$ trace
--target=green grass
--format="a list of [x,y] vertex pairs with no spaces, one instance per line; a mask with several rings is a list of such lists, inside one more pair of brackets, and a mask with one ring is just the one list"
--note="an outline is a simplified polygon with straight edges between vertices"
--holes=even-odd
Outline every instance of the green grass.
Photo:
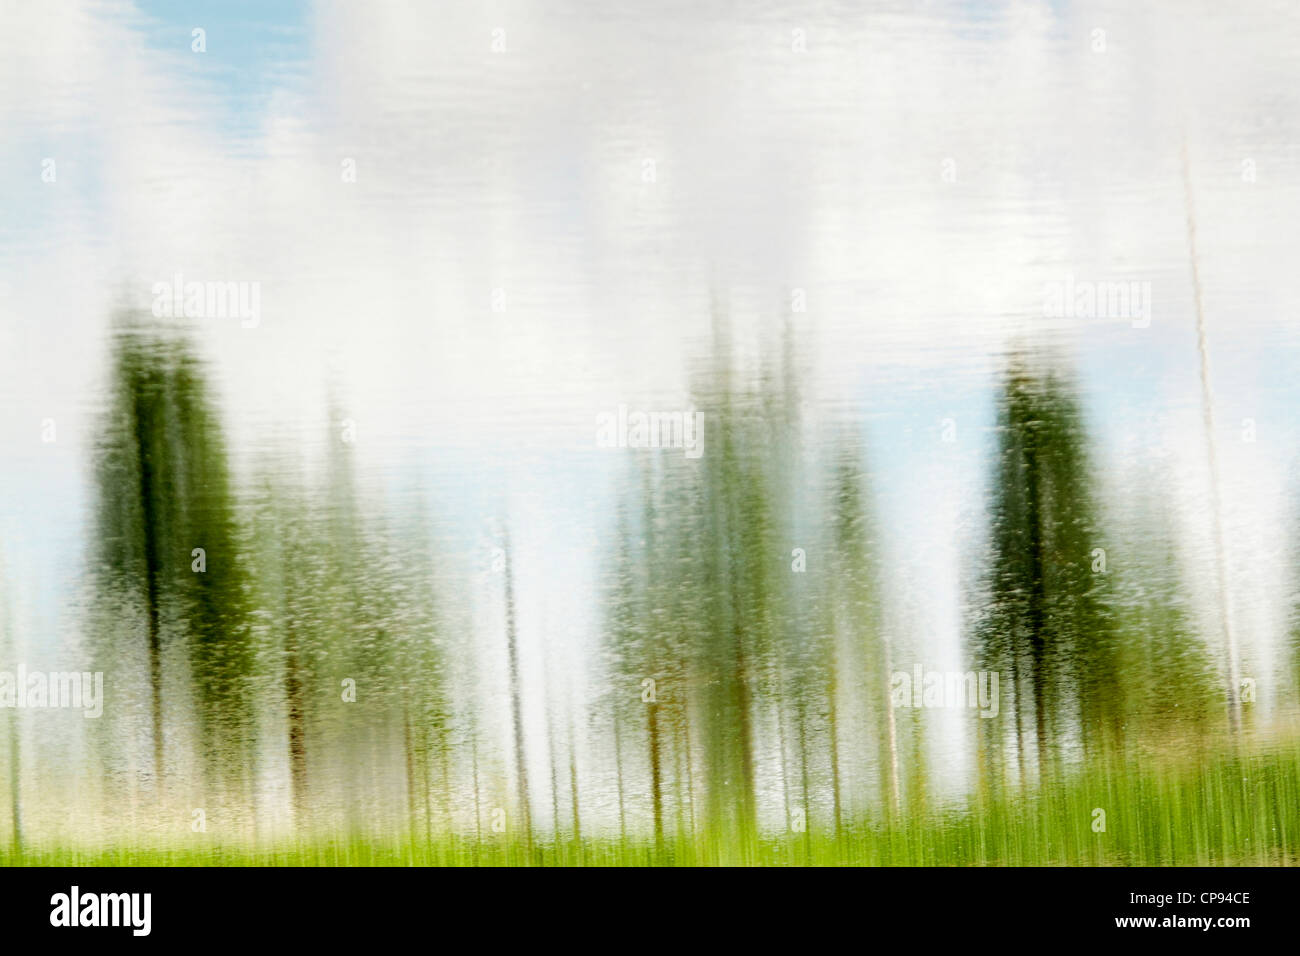
[[[128,847],[83,851],[57,846],[28,845],[20,855],[8,848],[0,858],[4,865],[69,866],[257,866],[594,865],[608,866],[685,865],[1288,865],[1300,864],[1300,749],[1295,742],[1250,755],[1220,753],[1165,767],[1150,758],[1124,758],[1075,773],[1038,792],[1001,799],[974,799],[964,806],[929,809],[911,807],[895,822],[845,826],[839,837],[814,827],[809,833],[751,834],[747,839],[723,841],[703,831],[691,839],[668,840],[659,850],[652,843],[597,839],[549,841],[538,837],[530,850],[509,835],[410,841],[388,836],[287,843],[274,846]],[[1105,832],[1093,832],[1094,808],[1105,809]]]

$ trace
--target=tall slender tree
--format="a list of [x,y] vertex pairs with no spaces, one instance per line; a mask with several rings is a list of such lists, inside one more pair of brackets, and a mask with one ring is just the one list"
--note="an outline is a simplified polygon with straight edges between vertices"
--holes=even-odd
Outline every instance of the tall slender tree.
[[1087,435],[1072,381],[1050,364],[1037,368],[1031,355],[1013,355],[1004,377],[1000,399],[997,456],[993,478],[988,612],[977,633],[975,655],[982,668],[1009,674],[1014,696],[1015,748],[1022,778],[1029,777],[1025,735],[1032,733],[1036,773],[1041,777],[1054,770],[1057,745],[1067,733],[1079,734],[1085,747],[1106,738],[1117,716],[1113,691],[1118,676],[1114,624],[1105,601],[1106,576],[1092,571],[1094,551],[1106,545],[1098,525],[1087,452]]
[[[190,677],[188,701],[197,715],[197,741],[209,782],[242,791],[248,782],[254,700],[251,685],[253,658],[244,551],[224,440],[205,375],[183,332],[166,332],[126,318],[114,330],[110,378],[111,400],[97,463],[99,572],[101,589],[143,608],[155,779],[160,781],[166,768],[164,666],[169,647],[185,659]],[[124,618],[118,619],[100,652],[113,661],[132,636],[122,632]]]

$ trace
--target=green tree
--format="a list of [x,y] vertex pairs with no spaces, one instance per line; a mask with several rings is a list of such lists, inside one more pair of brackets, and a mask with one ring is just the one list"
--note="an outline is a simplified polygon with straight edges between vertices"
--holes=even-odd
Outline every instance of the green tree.
[[[248,783],[254,703],[248,578],[226,448],[202,367],[182,333],[169,334],[127,319],[114,331],[110,375],[111,400],[97,462],[100,587],[141,608],[146,622],[146,647],[155,779],[165,773],[164,663],[169,646],[183,656],[190,675],[189,696],[197,717],[197,740],[210,781],[242,789]],[[100,651],[111,659],[133,638],[125,618],[119,617]]]
[[1105,544],[1098,526],[1086,447],[1087,435],[1072,381],[1055,368],[1035,368],[1026,355],[1013,357],[1005,374],[999,406],[998,446],[992,486],[992,532],[987,613],[977,632],[975,654],[980,668],[999,671],[1014,694],[1015,747],[1022,780],[1027,774],[1026,734],[1032,731],[1038,775],[1046,775],[1054,768],[1056,746],[1066,732],[1079,733],[1086,748],[1118,736],[1121,719],[1115,692],[1119,675],[1115,627],[1105,599],[1107,576],[1092,572],[1093,551]]

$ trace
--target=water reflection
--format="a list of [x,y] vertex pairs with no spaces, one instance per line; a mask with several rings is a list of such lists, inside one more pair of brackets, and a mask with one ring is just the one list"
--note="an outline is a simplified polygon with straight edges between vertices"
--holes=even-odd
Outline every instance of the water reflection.
[[[133,24],[76,7],[35,15],[54,39],[99,29],[138,71],[138,84],[108,92],[63,75],[37,91],[29,55],[11,45],[0,108],[15,143],[41,153],[55,117],[77,136],[57,146],[58,178],[16,188],[0,231],[3,439],[0,669],[105,672],[105,714],[7,709],[9,848],[175,844],[183,838],[246,848],[284,841],[400,846],[439,861],[1039,861],[1171,862],[1295,856],[1297,672],[1293,628],[1294,291],[1285,284],[1293,131],[1296,16],[1225,13],[1213,38],[1169,12],[1030,4],[976,18],[960,4],[735,21],[723,7],[596,15],[503,8],[501,26],[472,9],[347,11],[228,25],[224,36],[273,94],[223,79],[223,46],[170,52],[166,13]],[[152,289],[179,274],[203,283],[203,309],[151,310]],[[257,323],[206,296],[230,283],[257,291]],[[1112,840],[1092,839],[1097,791],[1109,793]],[[600,440],[600,417],[620,408],[618,442]],[[671,436],[699,413],[698,446]],[[1138,807],[1179,821],[1172,838]],[[1243,768],[1257,790],[1222,790]],[[79,71],[110,77],[91,50]]]

